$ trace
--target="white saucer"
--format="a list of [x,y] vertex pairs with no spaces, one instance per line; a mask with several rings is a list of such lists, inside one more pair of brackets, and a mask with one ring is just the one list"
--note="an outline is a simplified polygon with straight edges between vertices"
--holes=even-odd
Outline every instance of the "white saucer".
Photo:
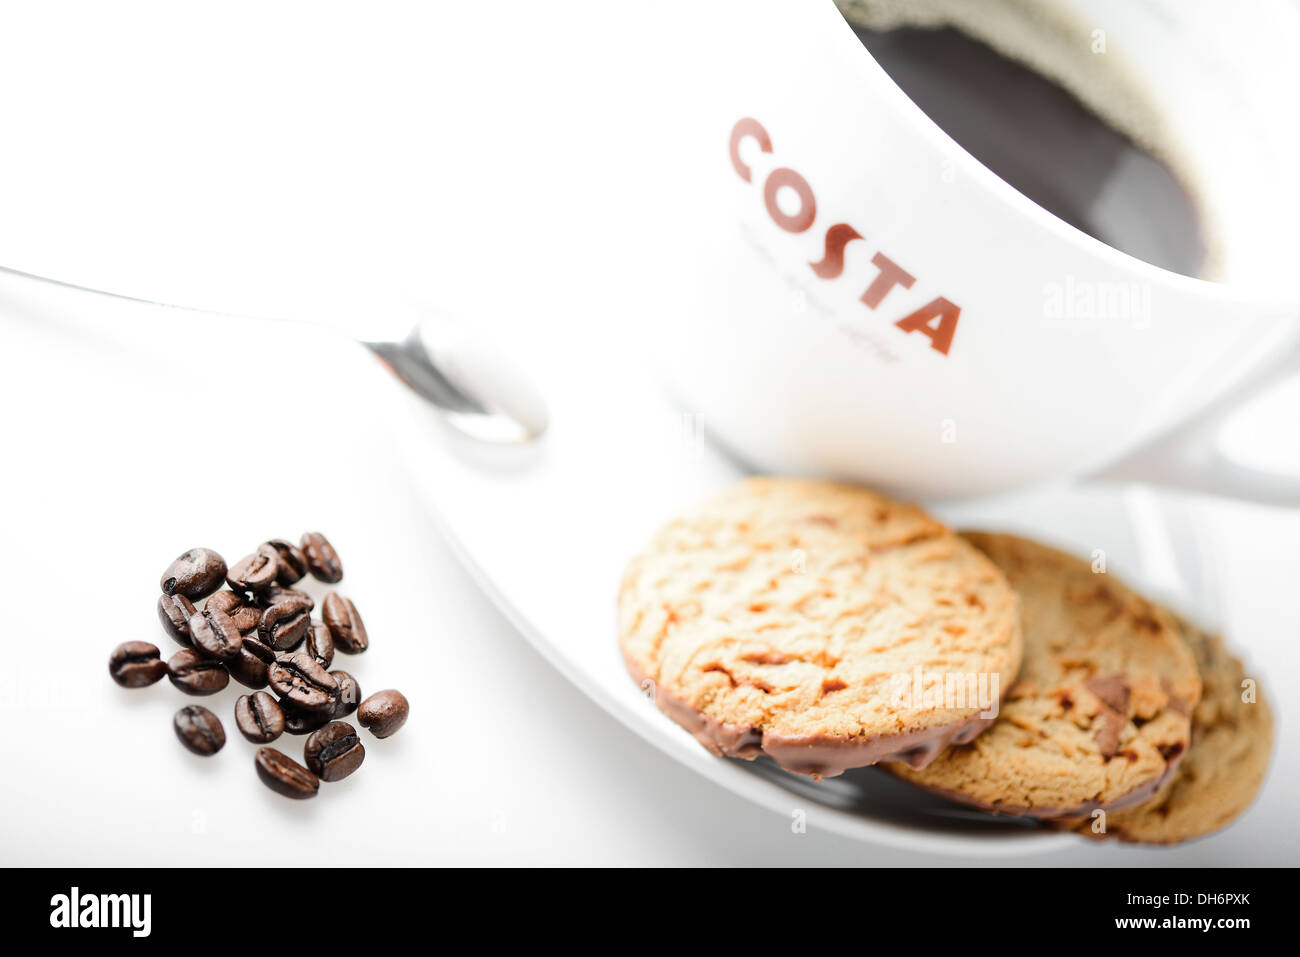
[[[713,757],[644,697],[624,669],[615,640],[615,598],[624,564],[664,519],[744,472],[706,441],[698,421],[673,409],[644,368],[614,362],[589,341],[581,351],[559,336],[530,343],[529,358],[551,407],[553,427],[542,446],[520,454],[466,447],[429,409],[394,389],[407,421],[399,426],[413,471],[450,541],[487,593],[545,658],[611,716],[676,760],[735,793],[796,821],[863,841],[910,849],[989,856],[1045,852],[1079,840],[1021,822],[995,819],[933,797],[872,768],[817,782],[786,773],[765,759],[750,762]],[[1182,503],[1140,487],[1053,487],[976,505],[934,508],[956,526],[1020,530],[1089,557],[1101,549],[1109,570],[1199,618],[1215,618],[1212,554]],[[717,805],[700,813],[726,813]]]

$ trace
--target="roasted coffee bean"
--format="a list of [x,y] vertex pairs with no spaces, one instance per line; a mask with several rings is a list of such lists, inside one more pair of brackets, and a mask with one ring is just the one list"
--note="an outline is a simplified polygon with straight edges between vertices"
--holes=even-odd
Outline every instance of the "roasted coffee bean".
[[285,716],[280,706],[270,694],[260,691],[254,694],[241,696],[237,701],[234,708],[236,726],[243,736],[249,741],[256,744],[267,744],[279,737],[285,731]]
[[254,690],[267,688],[269,680],[268,674],[269,666],[249,646],[250,640],[246,637],[237,657],[225,662],[231,677],[244,686]]
[[310,615],[312,603],[307,597],[296,594],[287,594],[264,610],[258,628],[258,637],[264,643],[278,650],[287,650],[295,647],[301,643],[311,627]]
[[227,574],[226,562],[217,552],[204,548],[196,548],[185,552],[170,564],[161,577],[160,584],[162,592],[167,595],[178,594],[196,601],[216,591]]
[[354,727],[343,721],[332,721],[310,735],[305,742],[304,755],[307,767],[323,781],[332,782],[345,778],[354,772],[364,761],[365,750]]
[[205,608],[220,611],[230,616],[242,635],[256,628],[260,620],[262,609],[242,595],[229,590],[221,590],[208,599]]
[[259,777],[270,789],[284,796],[295,799],[305,799],[313,797],[318,793],[320,783],[316,775],[276,749],[268,747],[258,748],[255,757],[255,765]]
[[191,751],[197,754],[206,756],[214,754],[224,746],[226,739],[224,729],[218,717],[204,706],[191,705],[183,708],[176,713],[174,720],[174,729],[182,744]]
[[313,621],[307,634],[303,651],[314,659],[318,664],[328,669],[334,657],[334,644],[328,627],[323,622]]
[[306,592],[294,588],[274,585],[265,592],[257,596],[259,607],[263,610],[278,602],[290,597],[302,600],[307,603],[309,610],[314,610],[315,602]]
[[229,674],[221,662],[204,656],[194,649],[183,649],[171,657],[167,663],[168,677],[175,686],[186,693],[199,696],[214,694],[224,689],[229,684]]
[[363,622],[352,601],[331,592],[324,600],[322,618],[329,629],[334,640],[337,650],[350,654],[357,654],[365,651],[368,647],[368,636]]
[[287,659],[278,659],[270,665],[269,672],[270,685],[280,698],[299,710],[317,714],[332,715],[338,700],[339,687],[335,679],[320,665],[305,653],[298,653]]
[[400,729],[409,716],[409,702],[399,691],[389,689],[375,693],[362,702],[357,711],[358,722],[378,738],[386,738]]
[[361,697],[361,690],[357,681],[350,673],[342,670],[338,670],[331,672],[339,686],[339,697],[333,715],[336,720],[347,716],[357,710]]
[[225,580],[232,590],[239,593],[248,592],[261,593],[273,586],[278,572],[278,555],[274,548],[268,545],[262,545],[253,553],[245,557],[230,568]]
[[278,656],[277,652],[270,646],[261,641],[254,631],[243,637],[243,649],[249,652],[268,666],[276,660]]
[[192,642],[189,630],[189,620],[197,611],[191,601],[182,595],[160,595],[157,606],[158,616],[165,632],[182,646],[191,646]]
[[336,716],[330,714],[317,714],[301,711],[293,707],[286,702],[280,702],[285,721],[285,732],[296,736],[307,735],[322,727]]
[[333,584],[339,582],[343,576],[343,569],[337,553],[326,537],[322,533],[308,532],[301,537],[300,544],[311,574],[320,581]]
[[168,673],[168,665],[160,659],[160,650],[153,644],[141,641],[128,641],[117,646],[110,656],[109,670],[113,680],[123,687],[134,688],[144,687],[155,683]]
[[300,548],[287,540],[279,539],[274,539],[265,543],[277,551],[279,569],[276,580],[279,585],[290,586],[301,580],[308,571],[308,561]]
[[242,645],[242,637],[232,618],[223,612],[206,607],[191,618],[189,624],[191,637],[195,648],[210,657],[225,661],[229,661],[238,658]]

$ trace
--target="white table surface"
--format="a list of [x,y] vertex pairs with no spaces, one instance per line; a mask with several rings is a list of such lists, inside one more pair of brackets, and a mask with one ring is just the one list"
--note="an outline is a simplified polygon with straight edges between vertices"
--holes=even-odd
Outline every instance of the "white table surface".
[[[543,662],[484,598],[442,542],[375,409],[386,380],[339,344],[295,330],[228,322],[170,325],[151,316],[35,313],[20,291],[0,281],[0,728],[0,864],[250,863],[289,840],[297,863],[917,864],[944,859],[870,847],[819,833],[791,834],[789,819],[751,806],[677,765],[606,716]],[[475,316],[578,310],[641,322],[682,294],[668,283],[651,283],[665,197],[646,184],[673,159],[644,132],[676,118],[663,24],[592,3],[560,27],[534,4],[453,11],[384,4],[360,19],[323,5],[278,8],[230,3],[209,23],[164,4],[51,4],[8,12],[0,38],[0,87],[21,93],[0,100],[0,263],[176,301],[266,312],[392,280]],[[153,616],[157,576],[175,553],[201,543],[236,558],[259,540],[324,529],[344,554],[347,591],[363,610],[374,646],[353,668],[366,692],[396,685],[413,703],[409,727],[372,747],[362,771],[307,805],[289,805],[258,784],[248,745],[236,736],[214,760],[190,756],[174,740],[169,718],[187,699],[165,683],[132,693],[107,678],[106,655],[119,641],[142,638],[171,651]],[[1199,510],[1225,547],[1222,608],[1272,693],[1279,716],[1278,756],[1261,802],[1226,834],[1166,852],[1087,844],[1035,864],[1298,863],[1293,804],[1300,778],[1300,742],[1289,722],[1291,689],[1300,686],[1297,513],[1226,503]],[[1255,426],[1258,442],[1293,441],[1286,417]],[[639,225],[608,241],[610,210]],[[321,398],[310,393],[313,369],[337,377]],[[284,411],[264,422],[244,410],[267,405]],[[216,697],[224,720],[237,691]],[[231,358],[231,343],[250,349],[251,359]],[[616,93],[604,78],[633,74]]]
[[[7,592],[0,702],[7,770],[0,785],[0,863],[246,863],[263,848],[293,839],[296,862],[419,863],[686,863],[901,864],[943,862],[929,855],[880,849],[817,833],[791,834],[789,817],[757,809],[671,761],[600,711],[545,663],[484,598],[442,542],[385,430],[368,416],[391,383],[361,355],[290,329],[259,335],[260,360],[238,370],[204,325],[153,329],[156,341],[119,346],[15,317],[0,287],[0,400],[9,411],[0,434],[6,461],[0,578]],[[256,782],[251,755],[229,718],[237,686],[207,701],[225,721],[230,741],[215,759],[192,757],[172,738],[170,715],[191,700],[164,682],[139,692],[120,689],[106,676],[106,655],[121,640],[144,638],[172,653],[155,620],[156,579],[170,557],[192,544],[211,544],[233,558],[268,536],[296,534],[307,527],[331,534],[345,560],[344,590],[362,607],[374,644],[364,656],[338,659],[370,691],[396,685],[413,702],[410,724],[391,740],[370,742],[362,770],[306,805],[283,801]],[[1223,603],[1235,633],[1246,638],[1282,716],[1278,755],[1265,796],[1244,821],[1218,837],[1166,852],[1088,845],[1030,863],[1295,863],[1298,846],[1291,816],[1300,762],[1284,696],[1300,677],[1294,645],[1299,619],[1287,542],[1300,535],[1297,516],[1241,505],[1207,512],[1229,551]],[[218,381],[300,414],[243,431],[217,406],[192,430],[168,424],[175,404],[197,409],[206,384]],[[339,410],[326,421],[302,400],[309,369],[353,371],[332,393]],[[295,367],[295,382],[265,383],[265,373]],[[293,754],[302,740],[285,737],[280,744]]]

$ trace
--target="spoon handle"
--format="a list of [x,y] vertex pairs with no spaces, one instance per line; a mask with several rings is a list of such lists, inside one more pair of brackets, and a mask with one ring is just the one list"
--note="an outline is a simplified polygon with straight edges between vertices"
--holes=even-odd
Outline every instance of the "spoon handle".
[[43,285],[61,288],[113,301],[135,303],[200,316],[258,322],[289,323],[334,331],[367,345],[401,340],[418,320],[415,313],[409,305],[388,303],[381,306],[371,302],[341,310],[337,304],[314,306],[309,315],[262,314],[179,304],[102,289],[0,265],[0,273]]
[[365,346],[411,391],[441,412],[457,430],[478,441],[499,445],[520,445],[534,441],[546,431],[549,420],[545,401],[527,376],[500,352],[457,323],[432,319],[407,306],[368,306],[346,316],[352,327],[322,319],[260,316],[178,305],[107,291],[0,265],[1,273],[94,296],[218,318],[299,324],[341,332]]
[[227,312],[199,307],[185,306],[100,289],[0,265],[0,273],[13,276],[47,285],[54,286],[100,297],[216,317],[283,322],[304,322],[307,320],[297,320],[280,317],[254,316]]

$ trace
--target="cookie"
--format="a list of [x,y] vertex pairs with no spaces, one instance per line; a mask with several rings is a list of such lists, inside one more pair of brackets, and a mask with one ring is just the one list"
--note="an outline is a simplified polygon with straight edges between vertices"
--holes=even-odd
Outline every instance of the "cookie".
[[814,480],[755,477],[733,486],[663,527],[626,569],[619,595],[619,637],[628,670],[660,707],[714,754],[753,759],[763,753],[790,771],[822,778],[887,759],[922,767],[952,743],[969,741],[991,722],[1000,695],[1014,680],[1021,654],[1017,599],[1002,575],[981,553],[923,511],[858,487]]
[[1107,574],[1096,574],[1088,563],[1041,544],[1008,535],[973,533],[963,536],[993,560],[1020,596],[1025,655],[1019,678],[1004,700],[996,723],[970,744],[952,749],[923,770],[888,768],[913,783],[987,810],[1049,819],[1083,816],[1099,808],[1114,810],[1148,800],[1170,777],[1190,744],[1191,714],[1202,694],[1195,662],[1171,617]]
[[1270,708],[1253,682],[1243,687],[1248,679],[1240,661],[1231,655],[1220,637],[1207,634],[1189,623],[1179,620],[1180,629],[1195,658],[1203,683],[1202,697],[1193,714],[1191,747],[1171,780],[1154,798],[1129,810],[1108,814],[1104,820],[1104,831],[1093,831],[1101,823],[1088,818],[1076,827],[1080,832],[1096,838],[1111,837],[1138,843],[1169,844],[1207,835],[1228,825],[1251,805],[1264,782],[1272,750],[1273,720]]

